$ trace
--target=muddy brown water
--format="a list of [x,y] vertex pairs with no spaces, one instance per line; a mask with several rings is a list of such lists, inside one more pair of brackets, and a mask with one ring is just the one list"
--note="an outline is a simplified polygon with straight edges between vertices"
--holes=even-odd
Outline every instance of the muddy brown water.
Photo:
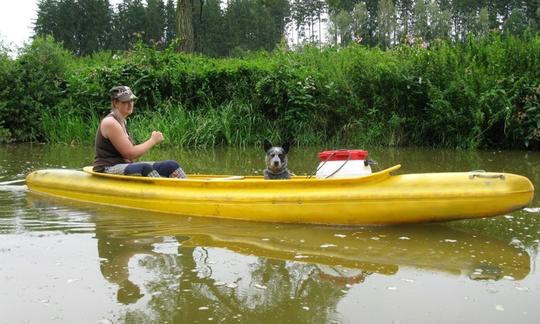
[[[540,319],[540,276],[538,272],[540,237],[540,202],[537,194],[529,208],[493,218],[411,226],[347,227],[271,224],[168,215],[86,204],[44,197],[27,192],[23,182],[0,186],[0,323],[341,323],[537,323]],[[402,163],[401,173],[484,170],[517,173],[528,177],[537,188],[540,183],[540,153],[521,151],[472,151],[368,148],[372,159],[378,162],[375,170]],[[0,145],[0,182],[23,179],[28,172],[44,168],[79,168],[92,162],[91,146]],[[260,148],[196,150],[166,148],[154,150],[147,158],[153,160],[172,158],[179,160],[188,173],[261,174],[264,167],[264,154]],[[317,153],[329,147],[295,148],[289,154],[289,167],[296,174],[314,174],[318,162]]]

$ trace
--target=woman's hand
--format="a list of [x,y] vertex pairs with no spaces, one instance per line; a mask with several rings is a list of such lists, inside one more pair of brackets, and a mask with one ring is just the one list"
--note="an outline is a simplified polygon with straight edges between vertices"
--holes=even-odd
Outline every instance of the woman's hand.
[[164,139],[164,138],[163,134],[159,131],[153,131],[151,135],[150,140],[154,142],[154,145],[157,144],[161,143]]

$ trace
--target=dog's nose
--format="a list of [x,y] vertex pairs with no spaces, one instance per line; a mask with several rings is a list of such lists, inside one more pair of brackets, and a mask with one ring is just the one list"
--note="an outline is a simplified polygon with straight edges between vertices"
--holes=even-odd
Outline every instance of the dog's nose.
[[279,166],[279,161],[274,161],[273,165],[274,163],[274,166]]

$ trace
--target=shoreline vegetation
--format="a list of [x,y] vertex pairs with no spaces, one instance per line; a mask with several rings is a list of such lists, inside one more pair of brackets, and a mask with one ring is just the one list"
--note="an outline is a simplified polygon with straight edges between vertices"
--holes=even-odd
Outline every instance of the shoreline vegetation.
[[121,53],[103,52],[84,57],[75,57],[50,38],[37,38],[21,50],[17,58],[10,58],[5,48],[0,51],[0,142],[93,143],[98,122],[109,110],[108,90],[115,84],[130,85],[139,98],[135,106],[136,112],[129,122],[132,137],[137,141],[145,140],[151,130],[159,129],[166,135],[166,144],[187,147],[238,146],[257,145],[266,138],[276,142],[291,140],[298,145],[314,145],[325,143],[406,147],[411,146],[467,149],[486,148],[538,150],[540,146],[540,35],[508,36],[495,33],[482,39],[471,37],[465,42],[434,41],[427,49],[423,44],[401,45],[385,50],[352,44],[344,48],[306,46],[293,52],[282,46],[271,52],[255,52],[240,58],[211,58],[199,55],[177,53],[172,47],[160,51],[140,44],[134,50]]

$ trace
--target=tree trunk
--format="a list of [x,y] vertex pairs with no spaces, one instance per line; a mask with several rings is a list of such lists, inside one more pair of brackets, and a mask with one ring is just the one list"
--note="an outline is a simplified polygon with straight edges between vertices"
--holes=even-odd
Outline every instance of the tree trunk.
[[320,50],[322,47],[321,30],[321,13],[319,10],[318,15],[318,32],[319,46]]
[[192,5],[191,0],[178,0],[177,4],[176,17],[176,26],[178,43],[177,46],[177,50],[188,53],[192,53],[194,50],[194,37],[192,21]]

